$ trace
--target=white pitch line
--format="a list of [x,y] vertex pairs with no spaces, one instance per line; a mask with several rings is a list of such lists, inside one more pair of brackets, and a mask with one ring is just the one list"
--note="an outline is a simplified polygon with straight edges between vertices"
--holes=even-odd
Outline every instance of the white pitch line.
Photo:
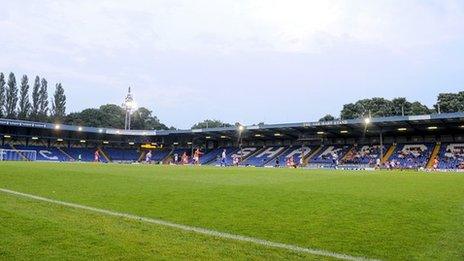
[[121,217],[128,219],[174,228],[185,231],[226,239],[244,242],[248,242],[272,248],[284,249],[287,250],[300,253],[306,253],[320,256],[329,257],[345,260],[365,260],[374,261],[377,259],[369,259],[371,258],[353,256],[345,254],[337,253],[319,249],[307,248],[289,244],[274,242],[262,239],[228,233],[197,227],[174,223],[167,221],[118,212],[72,203],[56,200],[6,189],[0,188],[0,192],[31,199],[69,207],[77,209],[81,209],[85,210],[110,216]]

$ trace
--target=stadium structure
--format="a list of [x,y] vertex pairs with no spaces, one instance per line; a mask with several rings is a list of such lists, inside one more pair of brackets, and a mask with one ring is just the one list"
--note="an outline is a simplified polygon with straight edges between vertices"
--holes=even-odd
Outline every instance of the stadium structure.
[[434,161],[438,158],[438,170],[456,170],[463,169],[464,153],[464,112],[426,115],[401,116],[329,121],[255,125],[186,130],[131,130],[77,126],[4,119],[0,119],[0,131],[2,139],[1,160],[56,161],[64,162],[73,161],[93,161],[95,151],[99,151],[103,162],[135,163],[144,161],[147,152],[152,151],[151,162],[157,164],[180,164],[180,155],[188,155],[190,164],[194,149],[200,148],[203,154],[199,161],[203,165],[218,165],[223,151],[227,154],[227,164],[231,165],[233,159],[239,158],[238,165],[261,167],[285,167],[290,159],[298,166],[310,168],[331,168],[335,165],[340,168],[363,169],[372,168],[380,162],[382,166],[389,166],[392,161],[395,168],[418,169],[432,168]]

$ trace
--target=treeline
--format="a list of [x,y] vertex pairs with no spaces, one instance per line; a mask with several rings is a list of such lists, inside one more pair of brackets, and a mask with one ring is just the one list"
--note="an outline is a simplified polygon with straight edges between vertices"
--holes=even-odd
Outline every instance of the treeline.
[[[4,73],[0,73],[0,118],[16,119],[67,124],[85,126],[115,128],[124,128],[125,111],[121,106],[113,104],[102,105],[98,108],[91,108],[76,112],[66,114],[66,97],[64,89],[61,83],[56,83],[54,92],[50,100],[48,92],[48,80],[36,76],[33,81],[31,90],[28,76],[23,74],[18,85],[15,75],[11,71],[6,78]],[[456,93],[439,93],[436,104],[431,108],[417,101],[412,102],[403,97],[395,98],[391,100],[377,97],[361,100],[343,105],[339,118],[328,114],[318,121],[328,121],[340,119],[352,119],[368,117],[380,117],[408,115],[417,115],[437,113],[464,112],[464,91]],[[167,130],[176,128],[166,126],[154,115],[152,111],[144,107],[139,107],[132,115],[131,128],[136,129],[148,129]],[[234,125],[217,120],[207,119],[192,126],[191,129],[197,129],[223,127],[230,127]]]
[[[64,123],[66,124],[82,126],[117,128],[124,128],[125,114],[125,110],[120,106],[112,104],[101,105],[99,108],[93,108],[85,109],[80,112],[71,113],[66,116]],[[161,123],[157,117],[153,115],[151,110],[141,107],[132,113],[131,126],[132,129],[157,130],[161,130],[176,129],[173,127],[168,128],[165,124]]]
[[[456,93],[441,93],[438,95],[436,104],[431,108],[418,101],[408,101],[406,98],[402,97],[395,98],[391,100],[378,97],[367,99],[362,99],[355,102],[343,105],[339,117],[328,114],[318,120],[321,121],[327,121],[353,119],[369,117],[379,117],[398,116],[419,115],[439,113],[464,112],[464,91]],[[198,129],[220,127],[229,127],[234,125],[217,120],[211,120],[207,119],[192,126],[191,129]],[[265,123],[260,123],[256,125],[261,125]]]
[[27,120],[40,121],[62,121],[66,115],[66,97],[61,83],[57,83],[55,86],[55,91],[49,102],[48,95],[48,83],[46,79],[36,76],[32,84],[32,90],[30,90],[29,79],[27,75],[23,75],[20,80],[19,87],[15,76],[11,71],[6,79],[4,73],[0,73],[0,117],[3,118]]
[[219,120],[212,119],[208,119],[201,122],[199,122],[195,124],[190,128],[193,129],[199,129],[212,128],[227,127],[231,127],[234,125],[227,123],[223,122]]
[[[70,124],[84,126],[115,128],[124,128],[125,113],[124,109],[120,106],[112,104],[103,105],[98,108],[93,108],[85,109],[80,112],[66,114],[66,98],[65,91],[61,83],[55,84],[55,90],[50,100],[48,90],[48,81],[44,78],[36,76],[32,84],[32,90],[30,87],[28,75],[22,75],[19,85],[13,72],[9,74],[7,79],[4,73],[0,73],[0,118],[17,119],[44,122]],[[157,117],[153,115],[149,109],[142,107],[135,111],[132,115],[131,127],[134,129],[156,129],[163,130],[172,129],[161,123]]]
[[395,98],[391,100],[377,97],[359,100],[354,103],[350,103],[343,105],[343,107],[338,118],[328,114],[321,118],[319,121],[328,121],[340,119],[352,119],[368,117],[377,117],[417,115],[439,113],[460,112],[464,112],[464,92],[460,92],[456,93],[441,93],[438,95],[436,104],[431,108],[417,101],[412,102],[403,97]]

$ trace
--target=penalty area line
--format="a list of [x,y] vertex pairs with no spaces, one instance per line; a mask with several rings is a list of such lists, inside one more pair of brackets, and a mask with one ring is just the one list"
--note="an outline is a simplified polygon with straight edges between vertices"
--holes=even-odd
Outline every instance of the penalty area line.
[[345,260],[378,260],[359,256],[355,256],[318,249],[302,247],[300,246],[283,243],[275,242],[257,238],[222,232],[204,228],[185,225],[157,219],[108,210],[72,203],[57,200],[11,190],[2,188],[0,188],[0,192],[21,197],[35,200],[54,204],[101,214],[109,216],[119,217],[163,226],[204,235],[220,238],[243,242],[247,242],[272,248],[288,250],[293,252],[310,254],[319,256],[330,257]]

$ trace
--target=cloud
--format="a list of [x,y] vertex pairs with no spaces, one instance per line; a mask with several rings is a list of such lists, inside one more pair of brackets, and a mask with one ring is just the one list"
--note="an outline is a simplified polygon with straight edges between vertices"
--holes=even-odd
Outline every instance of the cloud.
[[97,48],[106,55],[115,55],[119,52],[129,49],[147,49],[153,51],[180,51],[205,52],[258,51],[313,52],[330,46],[332,41],[351,41],[382,46],[389,49],[398,50],[448,41],[463,32],[464,9],[461,1],[342,1],[332,0],[322,1],[300,0],[210,1],[204,0],[190,1],[186,0],[168,1],[54,1],[50,0],[23,4],[19,1],[6,3],[7,14],[0,25],[7,36],[4,41],[12,41],[22,48],[41,48],[52,51],[92,50]]

